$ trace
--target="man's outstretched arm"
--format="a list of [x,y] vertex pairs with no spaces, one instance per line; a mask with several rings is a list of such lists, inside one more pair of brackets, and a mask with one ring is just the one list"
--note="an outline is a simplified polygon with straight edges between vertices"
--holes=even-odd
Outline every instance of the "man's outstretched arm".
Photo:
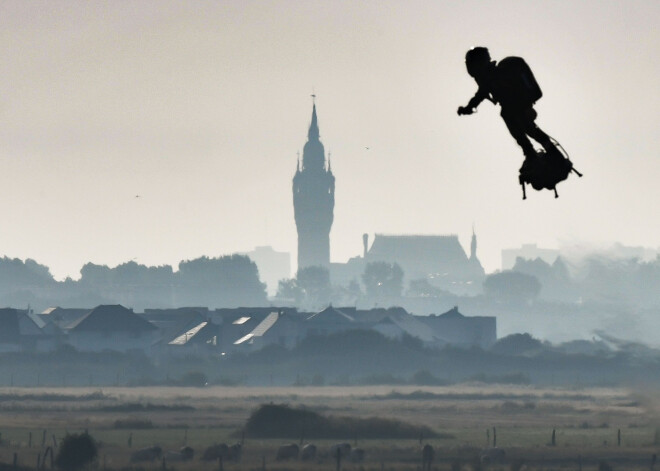
[[482,101],[487,98],[488,94],[480,89],[470,100],[464,108],[463,106],[459,107],[457,111],[459,115],[467,115],[472,114]]

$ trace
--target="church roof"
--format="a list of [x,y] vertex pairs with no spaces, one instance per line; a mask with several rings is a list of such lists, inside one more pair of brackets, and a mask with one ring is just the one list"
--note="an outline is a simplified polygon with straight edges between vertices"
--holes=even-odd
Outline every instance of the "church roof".
[[469,275],[472,269],[467,256],[456,235],[390,235],[376,234],[372,245],[365,257],[366,263],[379,261],[398,264],[403,269],[405,277],[409,279],[432,277],[444,277],[449,276],[462,278]]
[[400,259],[421,260],[428,259],[439,262],[448,263],[464,263],[468,260],[465,252],[460,244],[456,235],[390,235],[376,234],[372,245],[368,252],[368,259],[381,259],[385,261]]

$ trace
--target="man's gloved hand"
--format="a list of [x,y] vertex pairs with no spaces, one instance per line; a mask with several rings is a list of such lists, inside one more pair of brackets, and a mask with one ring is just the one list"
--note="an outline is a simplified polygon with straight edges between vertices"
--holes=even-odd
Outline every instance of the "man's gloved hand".
[[471,108],[460,106],[457,111],[458,115],[469,115],[473,113],[473,109]]

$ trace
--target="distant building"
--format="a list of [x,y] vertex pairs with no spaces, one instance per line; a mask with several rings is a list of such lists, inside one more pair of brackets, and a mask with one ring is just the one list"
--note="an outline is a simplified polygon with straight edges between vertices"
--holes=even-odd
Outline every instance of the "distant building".
[[275,296],[278,286],[278,282],[283,279],[291,277],[291,260],[290,253],[286,252],[278,252],[269,246],[260,246],[249,252],[242,254],[249,257],[257,265],[259,272],[260,280],[267,284],[268,296]]
[[295,175],[293,179],[293,198],[295,219],[298,235],[298,269],[313,266],[319,266],[328,267],[330,263],[330,246],[329,235],[333,220],[335,180],[330,167],[330,163],[326,161],[324,147],[319,138],[319,130],[315,105],[314,103],[311,123],[308,132],[308,140],[304,147],[302,162],[298,162]]
[[539,258],[550,265],[552,265],[560,254],[559,250],[538,248],[536,244],[523,244],[521,248],[504,249],[501,251],[502,261],[502,270],[508,270],[514,267],[517,258],[532,260]]
[[476,254],[477,243],[476,236],[473,231],[470,257],[467,256],[456,235],[392,235],[376,234],[370,248],[367,235],[363,235],[364,251],[363,256],[350,259],[346,264],[333,263],[331,267],[331,276],[333,283],[346,284],[353,280],[360,281],[366,264],[373,262],[397,263],[404,271],[404,287],[412,280],[426,279],[433,286],[459,294],[469,294],[480,291],[485,272]]

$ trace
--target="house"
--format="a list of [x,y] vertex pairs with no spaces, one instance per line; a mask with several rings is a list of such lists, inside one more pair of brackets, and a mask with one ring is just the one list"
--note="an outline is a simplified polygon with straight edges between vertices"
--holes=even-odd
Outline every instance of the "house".
[[329,307],[317,313],[312,314],[306,318],[304,327],[307,334],[312,335],[326,335],[347,330],[357,329],[361,327],[353,317],[340,310],[334,308],[330,305]]
[[419,320],[418,317],[406,313],[405,315],[391,315],[374,324],[371,328],[390,338],[400,339],[406,335],[417,338],[423,342],[426,346],[439,347],[446,345],[447,341],[435,334],[434,330],[429,328],[427,324]]
[[129,309],[119,305],[100,305],[90,311],[67,329],[68,344],[80,351],[101,351],[110,350],[124,352],[135,350],[149,351],[153,345],[159,340],[159,333],[158,328]]
[[467,317],[460,313],[456,305],[454,308],[440,315],[416,316],[417,319],[425,324],[432,329],[434,335],[443,341],[450,345],[465,347],[469,347],[476,346],[484,348],[488,348],[495,343],[497,339],[496,328],[496,317],[482,316]]
[[288,308],[260,307],[250,308],[240,307],[242,308],[222,309],[217,309],[209,314],[209,319],[220,326],[220,338],[218,344],[223,352],[230,352],[236,350],[235,342],[239,339],[249,334],[263,321],[273,312],[277,312],[295,318],[301,317],[295,308]]
[[11,308],[2,308],[0,311],[0,352],[31,351],[46,351],[52,349],[52,337],[41,329],[46,325],[40,318],[28,310],[19,310]]

